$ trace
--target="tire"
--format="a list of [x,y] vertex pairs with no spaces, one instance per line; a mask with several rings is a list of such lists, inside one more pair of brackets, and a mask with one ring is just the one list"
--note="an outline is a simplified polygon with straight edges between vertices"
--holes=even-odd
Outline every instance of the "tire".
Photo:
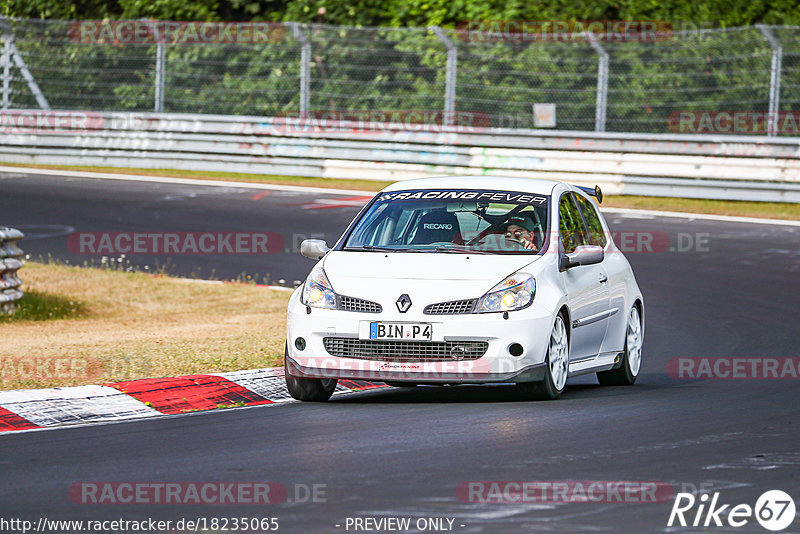
[[556,317],[551,335],[546,358],[546,371],[544,380],[536,382],[518,384],[519,387],[523,388],[530,397],[536,400],[557,400],[563,392],[567,380],[569,361],[569,341],[564,316],[559,313]]
[[621,385],[634,385],[641,368],[641,353],[643,338],[641,324],[641,317],[638,309],[635,305],[629,313],[626,329],[626,336],[623,360],[619,368],[596,373],[600,385],[608,386]]
[[297,400],[311,402],[324,402],[330,399],[335,389],[338,380],[334,378],[330,379],[304,378],[289,374],[288,361],[288,346],[285,350],[284,366],[286,386],[291,396]]

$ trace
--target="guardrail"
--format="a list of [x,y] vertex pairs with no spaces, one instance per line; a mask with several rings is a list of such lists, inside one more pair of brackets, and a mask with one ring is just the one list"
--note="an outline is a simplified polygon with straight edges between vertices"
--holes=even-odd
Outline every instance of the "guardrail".
[[501,175],[565,180],[582,185],[601,185],[607,193],[683,197],[792,202],[800,202],[800,139],[711,135],[633,134],[562,131],[521,130],[424,124],[335,121],[312,119],[171,114],[92,113],[32,111],[3,113],[0,125],[0,161],[12,163],[56,164],[197,170],[339,178],[395,180],[446,174]]
[[20,288],[22,282],[17,271],[25,265],[22,257],[23,251],[19,248],[18,243],[25,235],[18,230],[0,226],[0,315],[11,315],[17,310],[17,301],[24,295]]

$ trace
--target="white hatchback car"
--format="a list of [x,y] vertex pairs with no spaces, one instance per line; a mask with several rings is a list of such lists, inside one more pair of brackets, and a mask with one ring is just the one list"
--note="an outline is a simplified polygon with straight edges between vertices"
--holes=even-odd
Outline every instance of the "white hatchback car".
[[601,384],[633,384],[640,371],[644,324],[644,301],[629,264],[611,238],[608,227],[591,196],[603,201],[599,187],[592,190],[552,181],[516,178],[467,176],[417,179],[396,183],[382,190],[362,209],[332,249],[319,239],[302,242],[301,254],[319,260],[303,285],[292,294],[288,305],[285,374],[289,394],[302,401],[325,401],[332,395],[339,378],[380,381],[397,386],[492,383],[515,383],[538,398],[559,398],[569,376],[596,372]]

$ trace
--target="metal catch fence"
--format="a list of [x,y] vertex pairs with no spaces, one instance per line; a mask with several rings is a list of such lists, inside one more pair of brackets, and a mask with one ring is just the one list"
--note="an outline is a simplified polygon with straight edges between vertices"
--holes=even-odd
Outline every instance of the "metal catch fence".
[[59,21],[6,19],[0,23],[2,38],[2,109],[43,109],[214,114],[264,116],[314,116],[338,112],[439,112],[446,124],[457,111],[479,114],[489,127],[514,129],[555,128],[559,130],[689,134],[700,133],[800,136],[800,117],[791,114],[800,104],[800,27],[758,26],[718,30],[662,31],[622,40],[589,32],[570,34],[563,39],[541,34],[509,31],[507,25],[484,28],[363,28],[291,23],[178,23],[159,21]]

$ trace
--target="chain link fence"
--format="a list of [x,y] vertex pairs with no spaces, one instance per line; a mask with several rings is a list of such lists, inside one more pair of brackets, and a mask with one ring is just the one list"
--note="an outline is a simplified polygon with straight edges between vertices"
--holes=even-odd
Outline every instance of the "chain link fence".
[[[3,42],[1,67],[3,110],[51,108],[61,110],[157,112],[266,116],[292,116],[354,111],[451,112],[480,114],[487,126],[525,129],[549,126],[561,130],[649,133],[740,133],[800,136],[800,123],[792,130],[793,111],[800,102],[800,27],[766,26],[664,33],[651,40],[615,41],[581,33],[568,40],[524,39],[505,33],[476,35],[466,30],[431,28],[367,28],[271,23],[175,23],[144,21],[54,21],[5,19],[0,24]],[[546,118],[535,115],[534,104],[545,104]],[[745,114],[739,128],[734,127],[736,113]],[[448,120],[446,112],[437,118]]]

